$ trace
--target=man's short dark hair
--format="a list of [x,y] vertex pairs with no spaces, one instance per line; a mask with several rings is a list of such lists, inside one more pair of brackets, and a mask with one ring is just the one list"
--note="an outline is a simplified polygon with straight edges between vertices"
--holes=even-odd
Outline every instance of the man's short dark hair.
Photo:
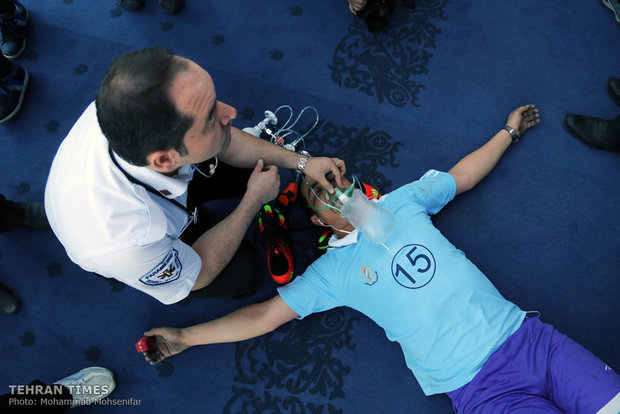
[[170,97],[170,86],[176,75],[187,69],[187,64],[174,56],[170,50],[162,47],[149,47],[121,55],[112,62],[101,83],[96,98],[96,106],[99,125],[114,152],[131,164],[142,166],[148,165],[147,156],[155,151],[175,149],[182,155],[187,155],[187,150],[184,144],[184,136],[193,123],[193,118],[178,111]]

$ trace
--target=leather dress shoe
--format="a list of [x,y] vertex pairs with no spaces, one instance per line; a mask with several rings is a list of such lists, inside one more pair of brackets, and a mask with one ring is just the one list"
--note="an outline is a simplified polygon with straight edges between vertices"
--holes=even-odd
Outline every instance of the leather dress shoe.
[[15,313],[18,309],[20,305],[20,301],[17,297],[9,288],[2,284],[0,284],[0,314],[7,315]]
[[609,78],[606,84],[606,88],[611,99],[619,106],[620,106],[620,79],[616,78]]
[[616,151],[620,151],[620,137],[615,136],[611,136],[608,132],[609,121],[603,119],[573,114],[567,114],[563,121],[564,126],[570,134],[585,144],[595,148]]

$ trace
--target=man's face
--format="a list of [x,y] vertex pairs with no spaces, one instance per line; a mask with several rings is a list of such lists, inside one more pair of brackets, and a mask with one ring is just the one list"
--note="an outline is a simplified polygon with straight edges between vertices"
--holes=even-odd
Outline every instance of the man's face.
[[231,136],[231,120],[236,117],[236,109],[222,102],[217,101],[216,93],[213,82],[209,74],[201,67],[193,61],[178,56],[174,58],[184,60],[187,64],[187,69],[179,73],[172,82],[170,92],[171,98],[177,109],[182,113],[191,116],[194,121],[191,127],[187,132],[184,139],[184,143],[188,153],[180,158],[183,165],[203,162],[225,151],[229,147]]

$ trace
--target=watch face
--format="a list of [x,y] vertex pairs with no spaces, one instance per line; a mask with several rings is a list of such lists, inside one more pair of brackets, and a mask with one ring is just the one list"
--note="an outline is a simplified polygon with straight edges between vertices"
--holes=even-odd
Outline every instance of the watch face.
[[300,154],[300,158],[297,164],[296,169],[297,171],[302,172],[303,172],[308,161],[309,156],[310,156],[308,152],[303,150],[299,152]]

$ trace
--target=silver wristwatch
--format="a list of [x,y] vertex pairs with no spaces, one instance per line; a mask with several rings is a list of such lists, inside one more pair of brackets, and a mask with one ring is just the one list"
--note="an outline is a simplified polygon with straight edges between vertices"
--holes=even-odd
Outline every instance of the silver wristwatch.
[[307,151],[303,150],[299,151],[300,157],[295,169],[296,169],[296,171],[303,174],[308,161],[311,156]]
[[502,128],[505,130],[510,134],[512,141],[512,143],[518,142],[519,138],[517,131],[515,129],[508,125],[506,125]]

